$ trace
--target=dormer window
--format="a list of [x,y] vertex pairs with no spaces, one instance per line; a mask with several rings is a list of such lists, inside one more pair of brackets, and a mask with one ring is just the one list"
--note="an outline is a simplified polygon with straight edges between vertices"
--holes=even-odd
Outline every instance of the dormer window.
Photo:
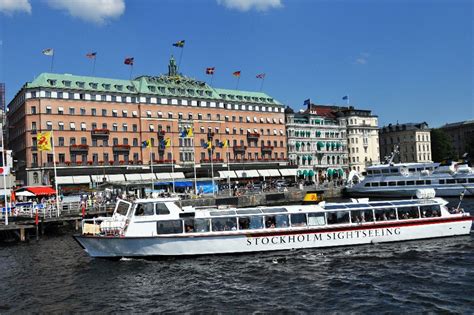
[[131,85],[127,86],[127,90],[132,91],[136,90],[135,89],[134,86],[129,86]]
[[94,89],[97,89],[98,85],[97,83],[92,82],[88,84],[90,85],[89,86]]
[[62,81],[62,82],[65,87],[71,87],[71,81],[65,80]]
[[121,85],[116,85],[114,86],[116,90],[121,91],[123,90],[123,86]]
[[76,85],[80,88],[84,88],[84,84],[85,86],[84,82],[78,81],[76,81]]
[[195,91],[192,89],[188,89],[187,92],[188,94],[193,95],[195,94]]
[[165,93],[166,91],[165,87],[158,87],[158,88],[161,93]]
[[55,86],[57,81],[52,79],[48,79],[47,81],[51,86]]
[[168,90],[171,94],[175,94],[176,90],[175,92],[175,88],[168,88]]
[[106,90],[110,90],[111,86],[110,84],[102,84],[102,87]]
[[156,91],[156,87],[154,86],[149,85],[148,88],[151,92],[155,92]]

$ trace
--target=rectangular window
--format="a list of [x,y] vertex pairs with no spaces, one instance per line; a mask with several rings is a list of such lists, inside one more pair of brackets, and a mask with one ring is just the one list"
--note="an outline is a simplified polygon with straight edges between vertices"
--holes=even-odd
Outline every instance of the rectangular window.
[[291,226],[296,227],[300,227],[305,226],[307,225],[307,221],[306,214],[302,213],[297,213],[299,214],[291,214]]
[[323,213],[308,213],[308,225],[311,226],[318,226],[325,225],[325,214]]
[[212,231],[232,231],[237,229],[237,218],[233,217],[229,217],[227,218],[214,218],[211,220],[212,224]]
[[102,109],[102,116],[107,116],[107,110],[106,109]]
[[86,109],[85,108],[81,108],[80,110],[80,114],[82,115],[86,115]]
[[327,220],[328,224],[340,224],[349,223],[349,211],[339,211],[335,212],[332,212],[328,213]]
[[414,207],[412,206],[413,207],[408,207],[398,208],[398,218],[401,219],[410,219],[419,218],[419,211],[418,207]]
[[352,210],[351,213],[351,222],[354,223],[358,223],[373,222],[374,220],[373,214],[372,210]]
[[75,115],[75,108],[71,107],[69,109],[69,114],[71,115]]
[[91,109],[91,114],[92,116],[96,116],[97,114],[97,110],[94,108]]
[[36,106],[32,106],[31,109],[31,114],[36,114]]
[[182,221],[180,220],[172,220],[168,221],[158,221],[157,224],[157,233],[160,234],[172,234],[183,233],[183,228]]
[[261,216],[249,216],[247,217],[239,217],[238,221],[240,230],[257,229],[262,229],[263,227],[263,217]]

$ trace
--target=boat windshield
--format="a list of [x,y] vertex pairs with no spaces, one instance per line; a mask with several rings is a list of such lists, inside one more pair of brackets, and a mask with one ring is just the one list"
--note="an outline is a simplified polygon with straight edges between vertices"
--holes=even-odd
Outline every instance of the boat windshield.
[[118,214],[125,216],[127,215],[129,209],[131,204],[128,202],[121,200],[120,199],[116,206],[115,213]]

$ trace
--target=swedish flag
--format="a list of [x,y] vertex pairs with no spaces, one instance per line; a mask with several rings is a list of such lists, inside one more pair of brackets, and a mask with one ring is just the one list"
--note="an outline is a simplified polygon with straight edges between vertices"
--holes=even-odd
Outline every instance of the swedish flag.
[[142,147],[145,148],[150,148],[151,146],[151,141],[149,140],[144,141],[142,143]]
[[178,47],[183,48],[185,43],[185,40],[181,40],[175,43],[173,43],[174,48],[175,47]]

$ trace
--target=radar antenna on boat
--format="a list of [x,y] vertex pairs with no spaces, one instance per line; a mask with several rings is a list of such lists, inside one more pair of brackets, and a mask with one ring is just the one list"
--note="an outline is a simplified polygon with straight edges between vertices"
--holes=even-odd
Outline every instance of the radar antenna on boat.
[[395,145],[393,150],[390,155],[385,157],[386,164],[391,165],[393,165],[393,159],[394,159],[396,154],[399,154],[399,145]]

